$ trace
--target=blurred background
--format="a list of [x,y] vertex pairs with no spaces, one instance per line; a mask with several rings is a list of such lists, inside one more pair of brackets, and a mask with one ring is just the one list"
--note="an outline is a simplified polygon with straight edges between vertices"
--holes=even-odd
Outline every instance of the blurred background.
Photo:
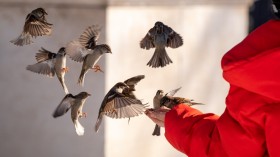
[[[57,157],[78,157],[168,157],[172,156],[181,157],[186,156],[173,148],[166,140],[164,136],[156,137],[151,136],[155,124],[144,115],[132,118],[128,124],[128,119],[115,120],[106,117],[98,133],[94,133],[94,126],[100,104],[108,90],[117,82],[125,80],[136,75],[143,74],[147,77],[137,85],[136,95],[145,102],[152,106],[152,100],[157,90],[162,89],[167,92],[178,87],[182,87],[177,96],[188,97],[207,105],[194,107],[206,113],[210,112],[219,115],[224,111],[228,85],[223,79],[220,64],[221,57],[229,50],[238,43],[251,31],[271,18],[270,0],[161,0],[66,0],[62,1],[52,0],[0,0],[0,90],[0,155],[7,157]],[[82,91],[87,91],[93,95],[87,99],[83,111],[88,113],[88,117],[80,120],[81,124],[85,127],[85,135],[81,137],[77,136],[70,118],[70,113],[56,119],[51,116],[54,110],[65,95],[56,77],[52,78],[30,72],[25,69],[27,65],[36,63],[35,54],[42,47],[56,53],[60,47],[64,46],[70,41],[78,38],[85,28],[94,24],[99,24],[102,28],[99,44],[105,43],[110,45],[113,53],[104,55],[99,64],[105,73],[87,72],[84,88],[76,84],[82,65],[67,58],[67,65],[70,70],[65,77],[69,91],[73,94],[77,94]],[[154,49],[146,50],[140,48],[139,43],[156,21],[161,21],[172,28],[184,38],[184,45],[176,49],[166,48],[173,63],[163,68],[151,68],[145,65],[153,55]],[[32,45],[20,47],[13,45],[9,41],[17,37],[22,31],[26,15],[37,7],[43,7],[48,12],[47,21],[54,24],[52,36],[37,37]]]

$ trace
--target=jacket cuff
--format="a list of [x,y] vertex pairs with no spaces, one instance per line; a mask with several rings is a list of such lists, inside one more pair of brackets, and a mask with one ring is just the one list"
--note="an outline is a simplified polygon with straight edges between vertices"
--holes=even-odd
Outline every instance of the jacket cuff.
[[[200,155],[206,155],[206,152],[208,145],[211,140],[210,136],[214,128],[216,123],[215,123],[218,118],[219,117],[211,113],[205,114],[201,113],[199,110],[192,108],[187,105],[183,104],[179,104],[166,113],[165,120],[165,137],[173,147],[182,152],[190,156],[194,154],[198,154],[203,153]],[[205,151],[200,151],[204,149]]]

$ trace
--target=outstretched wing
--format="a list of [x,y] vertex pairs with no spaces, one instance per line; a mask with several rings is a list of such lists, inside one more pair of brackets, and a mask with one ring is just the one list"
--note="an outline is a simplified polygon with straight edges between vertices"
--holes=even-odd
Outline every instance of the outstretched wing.
[[52,24],[50,24],[37,18],[36,16],[31,13],[29,14],[28,14],[26,19],[24,27],[24,31],[25,33],[29,33],[32,36],[38,37],[36,36],[50,35],[52,31]]
[[83,47],[89,48],[93,46],[89,45],[92,44],[96,45],[96,41],[98,40],[100,33],[101,28],[97,25],[92,25],[85,29],[85,30],[81,35],[79,39],[79,41]]
[[155,46],[154,41],[154,37],[156,33],[155,29],[154,27],[150,29],[146,35],[140,42],[140,46],[141,48],[149,50],[150,48],[154,48]]
[[56,54],[51,52],[52,51],[49,51],[45,49],[42,47],[41,48],[39,51],[39,53],[36,53],[35,57],[38,63],[53,59],[56,57]]
[[127,97],[115,97],[115,98],[108,102],[107,103],[104,109],[104,114],[112,118],[120,119],[121,118],[128,118],[137,116],[145,112],[146,108],[145,104],[142,104],[142,102],[140,100],[134,99]]
[[66,46],[66,47],[65,51],[68,56],[73,60],[79,62],[83,62],[83,61],[88,54],[92,53],[92,51],[87,49],[81,45],[82,44],[78,41],[74,41],[76,40],[69,42]]
[[124,81],[125,84],[129,86],[133,86],[133,88],[136,84],[137,86],[137,83],[141,80],[145,78],[145,75],[137,75],[139,76],[135,76],[128,79]]
[[165,94],[168,96],[174,96],[181,88],[180,86],[179,88],[172,90]]
[[164,25],[164,29],[163,27],[165,33],[168,34],[168,37],[166,46],[169,47],[173,48],[177,48],[183,45],[183,40],[181,36],[177,33],[170,27],[169,27],[166,25]]
[[27,70],[40,74],[46,75],[50,77],[53,77],[55,74],[54,66],[55,62],[55,59],[50,59],[52,60],[49,60],[42,62],[31,65],[28,65],[26,68]]
[[53,117],[56,118],[65,114],[71,107],[74,102],[74,100],[75,100],[73,95],[71,94],[67,94],[62,100],[55,110],[53,114]]
[[127,96],[131,98],[136,99],[136,97],[133,93],[134,90],[135,92],[135,84],[136,86],[138,82],[145,78],[145,75],[139,75],[128,79],[123,82],[127,85],[128,85],[129,88],[125,88],[122,93]]

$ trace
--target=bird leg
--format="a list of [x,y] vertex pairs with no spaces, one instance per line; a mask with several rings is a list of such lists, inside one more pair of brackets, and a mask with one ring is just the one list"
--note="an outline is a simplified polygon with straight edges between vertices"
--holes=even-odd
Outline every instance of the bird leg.
[[66,73],[67,72],[69,71],[69,68],[67,67],[63,68],[62,67],[61,71]]
[[103,69],[102,71],[99,65],[95,65],[92,69],[96,72],[100,71],[100,72],[104,73]]
[[86,118],[87,117],[87,113],[85,112],[83,112],[82,115],[82,117]]
[[83,112],[81,115],[79,111],[79,118],[86,118],[87,117],[87,113]]

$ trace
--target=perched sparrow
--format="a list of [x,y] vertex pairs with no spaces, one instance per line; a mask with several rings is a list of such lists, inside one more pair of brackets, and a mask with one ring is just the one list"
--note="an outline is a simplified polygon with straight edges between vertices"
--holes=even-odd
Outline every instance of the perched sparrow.
[[79,62],[83,62],[82,69],[78,80],[78,84],[83,85],[84,81],[85,74],[91,69],[95,70],[95,72],[99,71],[103,72],[98,65],[96,65],[99,60],[104,53],[112,53],[110,48],[109,46],[105,44],[97,45],[97,40],[99,37],[100,32],[100,28],[98,26],[94,25],[89,27],[83,32],[78,41],[75,40],[68,43],[66,47],[66,52],[69,56],[69,57],[75,61]]
[[101,106],[99,110],[98,118],[95,125],[95,131],[98,132],[100,125],[102,121],[103,115],[105,115],[109,117],[118,119],[123,118],[128,118],[132,117],[137,116],[145,112],[146,108],[146,104],[142,104],[142,102],[136,98],[132,91],[136,91],[134,87],[140,80],[144,78],[144,75],[140,75],[131,78],[123,82],[119,82],[113,86],[103,99]]
[[186,104],[190,106],[197,105],[204,105],[203,103],[199,103],[195,102],[194,101],[193,99],[189,99],[180,97],[174,97],[166,95],[160,100],[160,106],[165,106],[171,109],[172,108],[177,105],[180,104]]
[[72,122],[73,122],[75,127],[76,133],[80,136],[84,135],[84,128],[80,123],[78,120],[79,118],[86,117],[86,113],[82,112],[83,106],[85,102],[87,97],[91,95],[86,92],[82,92],[74,96],[71,94],[67,94],[60,103],[55,110],[53,114],[53,117],[56,118],[63,115],[71,108],[71,116]]
[[183,41],[182,37],[178,34],[171,28],[161,22],[156,22],[154,27],[150,29],[148,33],[146,35],[140,42],[140,46],[141,48],[149,50],[151,48],[155,48],[155,52],[150,60],[147,64],[147,65],[153,67],[151,68],[163,67],[172,62],[167,53],[165,47],[177,48],[183,45]]
[[[165,94],[164,95],[164,91],[163,90],[159,90],[157,91],[155,97],[154,95],[153,101],[154,109],[156,109],[160,108],[160,102],[162,98],[166,95],[170,96],[174,96],[177,92],[178,91],[182,88],[181,87],[176,89],[175,89]],[[160,126],[159,126],[156,124],[155,128],[152,134],[153,135],[160,136]]]
[[37,52],[35,58],[36,56],[37,63],[32,65],[29,65],[25,68],[30,71],[41,74],[46,75],[52,78],[56,73],[57,77],[61,84],[66,94],[68,94],[69,93],[64,79],[65,74],[68,70],[68,68],[66,66],[66,56],[65,49],[63,46],[62,49],[61,47],[57,53],[57,54],[51,52],[43,48],[40,49],[38,54]]
[[46,35],[50,35],[52,31],[52,24],[48,23],[45,18],[45,15],[48,15],[46,11],[42,8],[37,8],[27,15],[23,29],[23,31],[20,36],[16,39],[10,41],[10,42],[16,44],[14,45],[20,46],[27,45],[33,43],[33,42],[30,37],[34,37]]

